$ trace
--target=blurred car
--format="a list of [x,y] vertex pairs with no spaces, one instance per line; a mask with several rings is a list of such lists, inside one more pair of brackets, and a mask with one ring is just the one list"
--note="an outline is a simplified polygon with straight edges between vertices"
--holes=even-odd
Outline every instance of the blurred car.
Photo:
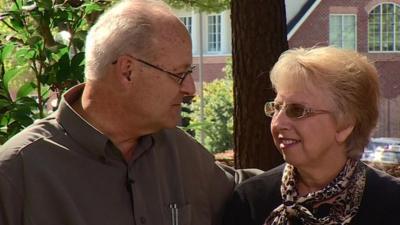
[[361,158],[362,161],[369,162],[380,162],[390,164],[399,164],[400,162],[400,138],[386,137],[380,137],[378,138],[371,138],[370,142],[369,143],[364,150],[364,152]]
[[387,150],[383,150],[385,151],[380,151],[375,153],[373,158],[372,162],[378,163],[389,164],[399,164],[400,162],[400,152],[393,151]]

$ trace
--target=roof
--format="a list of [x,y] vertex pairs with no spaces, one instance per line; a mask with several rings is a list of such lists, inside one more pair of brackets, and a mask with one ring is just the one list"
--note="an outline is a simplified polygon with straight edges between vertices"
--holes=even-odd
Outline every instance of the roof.
[[[322,0],[309,0],[305,1],[301,8],[298,9],[297,13],[288,21],[287,22],[287,29],[288,33],[287,38],[289,40],[309,16],[319,4]],[[288,4],[290,0],[286,0],[286,4]]]

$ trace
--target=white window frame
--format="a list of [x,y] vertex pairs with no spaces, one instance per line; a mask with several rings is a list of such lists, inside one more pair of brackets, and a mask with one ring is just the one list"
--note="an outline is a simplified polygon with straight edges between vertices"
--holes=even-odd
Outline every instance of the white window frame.
[[358,45],[357,40],[358,42],[357,33],[357,15],[355,14],[330,14],[329,17],[329,44],[332,45],[331,34],[330,23],[331,25],[331,17],[335,16],[339,16],[342,17],[341,22],[342,22],[341,27],[341,41],[340,46],[336,46],[336,47],[343,48],[344,44],[344,19],[342,19],[346,16],[350,16],[354,17],[354,48],[351,49],[357,51],[357,47]]
[[[222,49],[222,15],[220,14],[209,14],[211,15],[207,15],[207,52],[213,54],[217,53],[221,53]],[[210,25],[210,17],[215,17],[215,24]],[[212,26],[216,26],[212,32],[210,29]],[[215,40],[210,40],[210,35],[214,36],[213,39]],[[212,46],[209,45],[211,44]]]
[[190,35],[191,36],[192,36],[193,28],[193,17],[191,16],[180,16],[179,18],[183,24],[184,24]]
[[[396,33],[397,32],[399,35],[398,39],[400,39],[400,30],[396,30],[396,21],[394,21],[396,16],[394,14],[393,21],[393,50],[383,50],[382,43],[383,37],[382,39],[383,34],[382,30],[383,16],[382,17],[383,6],[388,4],[393,6],[394,11],[396,12],[396,6],[400,11],[400,4],[393,3],[389,2],[386,2],[378,4],[376,6],[372,8],[370,12],[368,14],[368,20],[367,22],[368,26],[367,39],[368,47],[367,45],[368,52],[373,53],[399,53],[400,51],[400,50],[396,50],[397,46]],[[379,36],[379,46],[380,50],[370,50],[369,45],[369,41],[370,23],[369,16],[372,12],[374,10],[380,6],[380,10],[379,15],[380,13],[380,19],[379,23],[380,27]],[[400,22],[400,18],[399,16],[399,21],[397,21],[398,25]]]

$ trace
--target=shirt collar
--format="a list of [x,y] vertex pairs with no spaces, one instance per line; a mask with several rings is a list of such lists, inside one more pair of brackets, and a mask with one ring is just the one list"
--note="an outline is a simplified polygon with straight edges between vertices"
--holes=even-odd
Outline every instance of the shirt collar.
[[56,118],[58,122],[65,130],[68,135],[84,148],[89,151],[99,156],[105,157],[105,151],[106,145],[109,140],[108,138],[95,128],[92,126],[84,119],[72,108],[72,104],[80,98],[84,88],[85,84],[80,84],[73,87],[64,94],[61,101],[58,109],[56,113]]
[[142,136],[138,141],[138,143],[135,149],[134,154],[132,160],[132,162],[136,160],[142,156],[145,152],[153,147],[154,143],[154,139],[152,135],[144,135],[146,136]]

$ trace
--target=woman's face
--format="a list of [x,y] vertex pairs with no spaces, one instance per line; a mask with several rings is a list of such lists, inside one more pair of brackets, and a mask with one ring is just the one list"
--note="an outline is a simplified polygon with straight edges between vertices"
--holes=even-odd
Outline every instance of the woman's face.
[[[282,106],[280,111],[276,111],[272,119],[271,126],[271,131],[273,136],[274,142],[276,146],[282,154],[286,162],[293,165],[298,168],[319,167],[333,160],[346,158],[345,144],[344,142],[348,135],[344,130],[339,130],[336,122],[331,112],[335,107],[329,100],[329,96],[323,90],[313,87],[303,90],[295,90],[287,88],[281,88],[277,90],[277,95],[274,102]],[[313,110],[321,110],[319,113],[311,114],[302,118],[291,118],[286,115],[285,110],[288,104],[298,104],[295,109],[299,110],[300,105],[304,106]]]

